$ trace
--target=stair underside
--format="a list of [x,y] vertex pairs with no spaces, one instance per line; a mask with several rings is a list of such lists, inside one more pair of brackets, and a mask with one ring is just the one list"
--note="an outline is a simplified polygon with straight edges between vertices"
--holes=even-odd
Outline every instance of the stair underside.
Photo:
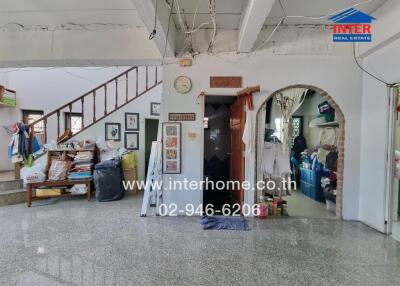
[[8,178],[1,178],[3,179],[0,183],[0,206],[10,205],[22,203],[26,202],[25,195],[26,197],[26,193],[23,187],[23,181],[21,180],[16,180]]
[[12,205],[16,204],[25,203],[26,201],[26,191],[22,189],[16,189],[14,190],[0,191],[0,206]]
[[19,189],[23,188],[23,184],[22,180],[9,180],[5,181],[1,181],[0,184],[0,193],[2,193],[4,191]]

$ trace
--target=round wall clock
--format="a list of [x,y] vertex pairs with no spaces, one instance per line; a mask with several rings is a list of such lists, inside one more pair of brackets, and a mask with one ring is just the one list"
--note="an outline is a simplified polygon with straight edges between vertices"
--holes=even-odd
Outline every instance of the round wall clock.
[[192,86],[192,83],[190,78],[186,76],[180,76],[176,78],[174,82],[174,86],[177,92],[183,94],[187,93],[191,90]]

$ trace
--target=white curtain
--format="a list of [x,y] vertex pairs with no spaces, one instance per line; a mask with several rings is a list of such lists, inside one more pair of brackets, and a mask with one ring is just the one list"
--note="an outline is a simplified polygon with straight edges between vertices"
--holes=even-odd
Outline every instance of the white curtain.
[[249,109],[248,105],[246,103],[246,118],[245,125],[243,133],[242,140],[245,145],[245,151],[247,156],[250,157],[254,152],[255,136],[254,132],[253,115],[253,111]]
[[290,120],[292,116],[296,111],[300,107],[304,100],[308,89],[304,88],[291,88],[281,92],[275,96],[275,101],[280,108],[283,116],[282,133],[282,141],[283,149],[286,150],[288,149],[289,131],[289,126]]
[[[262,162],[264,146],[265,125],[266,109],[266,104],[264,103],[260,112],[258,115],[257,122],[258,123],[256,133],[257,131],[257,145],[256,143],[257,149],[257,169],[256,180],[259,181],[263,180]],[[261,194],[260,190],[257,190],[257,201],[258,201]]]

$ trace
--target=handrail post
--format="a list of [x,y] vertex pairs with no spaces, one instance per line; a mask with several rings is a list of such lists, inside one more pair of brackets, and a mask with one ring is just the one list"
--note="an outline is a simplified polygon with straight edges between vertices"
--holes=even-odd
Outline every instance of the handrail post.
[[46,116],[43,120],[44,124],[44,141],[46,145],[47,143],[47,118]]
[[60,112],[61,111],[57,110],[57,137],[61,136],[60,135]]
[[104,87],[104,116],[108,115],[107,114],[107,84],[105,84]]
[[126,90],[125,89],[126,93],[126,102],[128,102],[128,73],[126,73],[126,84],[125,88]]
[[116,79],[115,82],[115,109],[119,108],[118,107],[118,79]]
[[81,125],[81,130],[85,129],[84,128],[84,97],[82,97],[81,100],[81,107],[82,115],[81,113],[82,118]]
[[96,91],[93,91],[93,124],[96,120]]
[[70,103],[68,107],[69,107],[69,127],[71,131],[72,129],[72,104]]
[[146,66],[146,90],[148,90],[148,66]]
[[158,75],[158,66],[155,66],[155,85],[157,85]]
[[139,93],[138,82],[138,77],[139,69],[140,68],[136,67],[136,95],[137,97]]

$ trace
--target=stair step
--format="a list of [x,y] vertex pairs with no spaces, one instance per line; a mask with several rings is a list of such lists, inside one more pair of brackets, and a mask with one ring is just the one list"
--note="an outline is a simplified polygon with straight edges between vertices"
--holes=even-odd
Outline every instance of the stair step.
[[26,191],[23,189],[13,189],[15,190],[0,191],[0,206],[4,206],[9,205],[24,203],[26,202]]
[[8,180],[6,181],[1,181],[0,184],[0,193],[4,191],[20,189],[23,187],[23,181],[21,180]]

